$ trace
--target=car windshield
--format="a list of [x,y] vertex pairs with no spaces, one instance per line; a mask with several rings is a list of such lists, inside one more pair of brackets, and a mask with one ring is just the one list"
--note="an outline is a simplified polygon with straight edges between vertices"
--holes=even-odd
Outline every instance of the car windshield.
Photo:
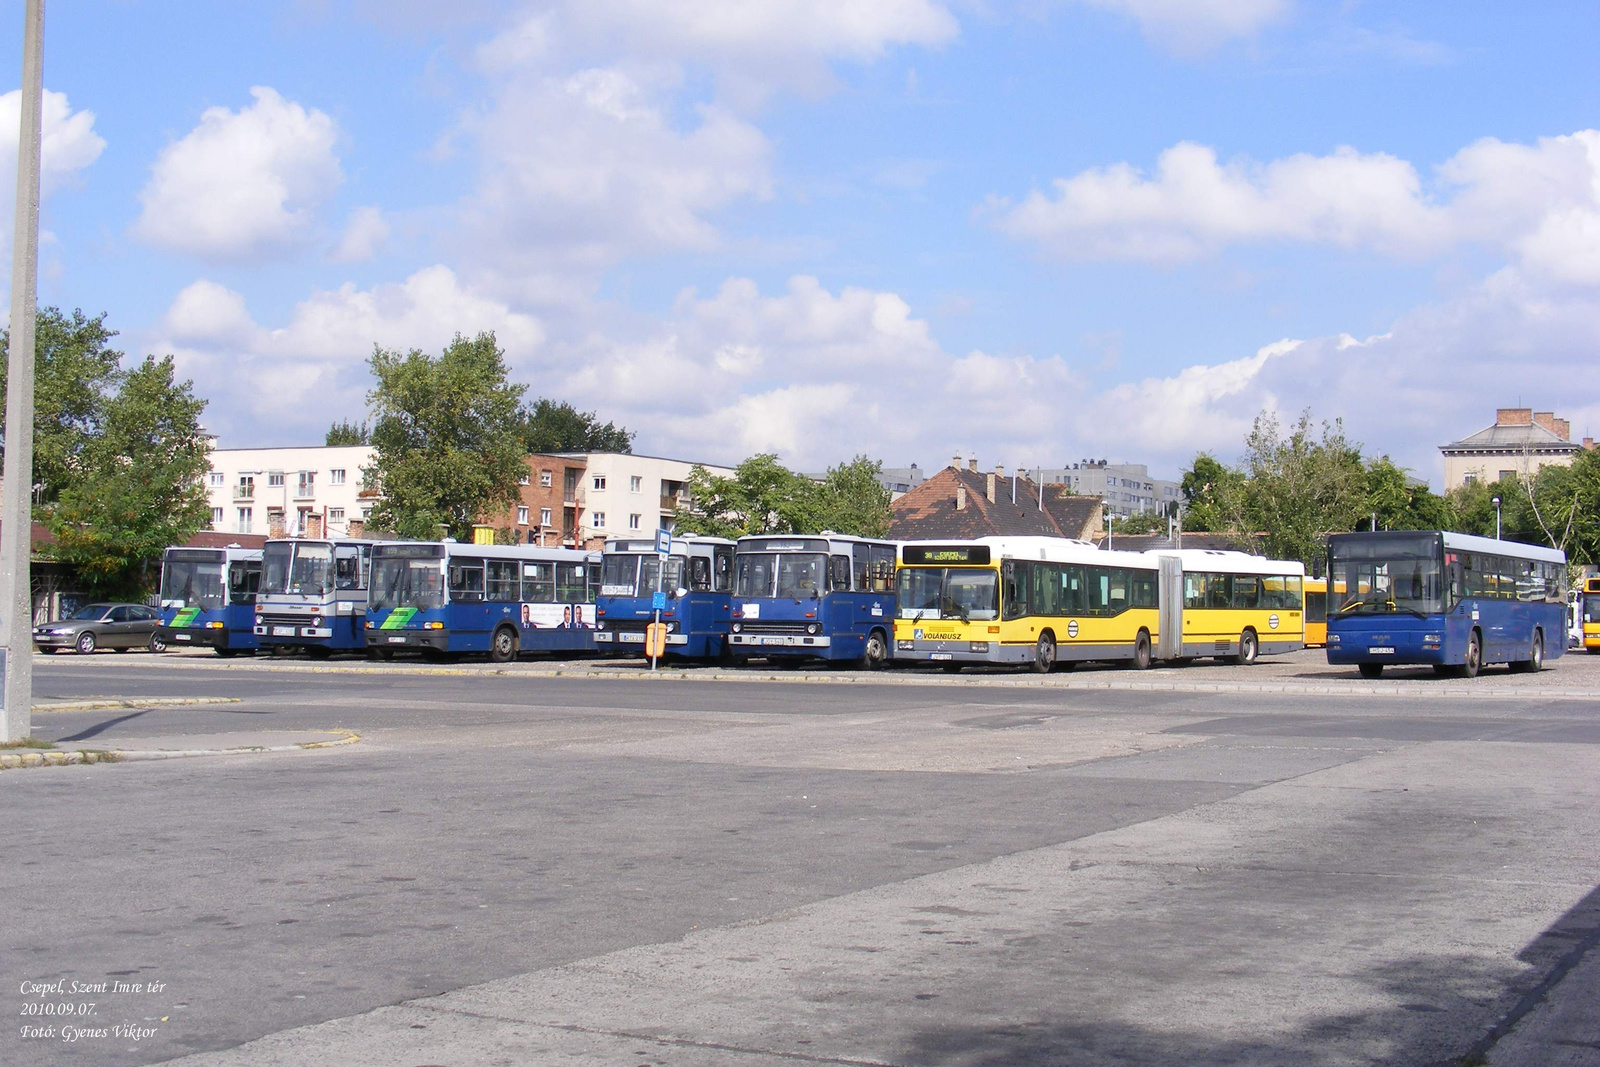
[[993,569],[912,567],[900,569],[897,577],[896,594],[900,617],[916,620],[959,619],[966,621],[995,619],[998,615],[998,575]]
[[99,620],[109,611],[111,606],[107,604],[90,604],[80,609],[68,618],[72,620]]
[[225,599],[223,563],[215,561],[190,560],[169,558],[163,567],[160,594],[161,603],[166,606],[195,607],[213,609],[222,607]]
[[441,607],[444,602],[444,561],[437,557],[418,558],[414,557],[376,556],[371,564],[370,605],[373,610],[406,607],[424,609]]

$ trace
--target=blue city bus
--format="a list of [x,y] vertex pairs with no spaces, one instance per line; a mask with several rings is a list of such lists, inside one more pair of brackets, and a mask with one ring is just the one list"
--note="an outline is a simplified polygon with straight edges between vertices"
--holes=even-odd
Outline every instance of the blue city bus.
[[646,626],[654,620],[653,593],[664,590],[666,606],[660,618],[667,628],[665,655],[701,659],[722,657],[729,648],[734,540],[697,535],[673,536],[663,575],[654,539],[613,538],[606,541],[597,609],[596,647],[602,651],[643,651]]
[[156,637],[168,647],[210,647],[220,656],[232,656],[258,649],[254,628],[255,607],[262,566],[262,550],[232,546],[223,548],[169,547],[164,553],[159,597],[161,618]]
[[373,545],[365,634],[367,647],[387,659],[396,651],[416,651],[431,659],[470,653],[487,654],[494,662],[509,662],[521,652],[594,652],[594,608],[600,568],[601,553],[570,549],[443,542],[380,542]]
[[1497,539],[1439,531],[1335,534],[1329,537],[1328,663],[1357,665],[1363,678],[1377,678],[1389,664],[1429,664],[1437,673],[1474,677],[1485,663],[1508,663],[1513,671],[1538,671],[1547,659],[1565,653],[1566,569],[1563,551]]
[[262,579],[256,603],[254,632],[260,646],[301,648],[314,657],[325,657],[336,651],[367,650],[364,626],[372,542],[359,539],[328,539],[274,539],[267,542],[262,554]]
[[763,656],[783,663],[808,658],[853,662],[870,670],[883,666],[891,656],[895,603],[893,588],[896,554],[895,542],[824,533],[820,535],[748,536],[738,540],[734,560],[734,585],[730,629],[731,652],[737,657]]

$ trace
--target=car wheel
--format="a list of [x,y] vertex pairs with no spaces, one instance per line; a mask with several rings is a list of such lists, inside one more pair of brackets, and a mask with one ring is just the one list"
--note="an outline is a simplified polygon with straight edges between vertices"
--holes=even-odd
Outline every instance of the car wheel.
[[151,634],[147,646],[150,652],[155,653],[162,653],[166,652],[168,647],[167,642],[163,636],[158,632]]
[[75,645],[77,652],[84,655],[93,654],[96,650],[96,638],[92,631],[84,631],[77,639]]
[[1057,649],[1055,640],[1051,633],[1047,632],[1040,635],[1036,644],[1035,654],[1032,663],[1032,668],[1035,673],[1045,674],[1050,672],[1055,666]]

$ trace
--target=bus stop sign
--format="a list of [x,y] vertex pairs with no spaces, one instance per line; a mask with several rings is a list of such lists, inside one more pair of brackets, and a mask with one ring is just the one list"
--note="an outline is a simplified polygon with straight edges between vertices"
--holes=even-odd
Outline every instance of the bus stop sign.
[[656,553],[666,554],[670,552],[671,546],[671,531],[663,530],[656,531],[655,546]]

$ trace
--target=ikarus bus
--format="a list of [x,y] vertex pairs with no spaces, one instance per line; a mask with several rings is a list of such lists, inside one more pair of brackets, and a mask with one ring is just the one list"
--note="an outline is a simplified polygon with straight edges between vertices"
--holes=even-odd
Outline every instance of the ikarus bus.
[[364,650],[367,646],[364,629],[372,542],[358,539],[276,539],[267,541],[262,554],[262,576],[254,623],[254,635],[263,647],[299,647],[314,656],[326,656],[335,651]]
[[763,656],[788,663],[807,658],[854,662],[869,669],[880,667],[890,658],[895,605],[892,587],[896,549],[894,542],[825,533],[818,535],[762,535],[742,537],[736,544],[730,642],[735,657]]
[[595,646],[601,651],[643,651],[646,626],[654,620],[654,593],[662,590],[666,604],[660,619],[667,628],[665,655],[687,658],[712,658],[722,656],[729,648],[734,540],[703,535],[673,536],[664,572],[654,539],[613,538],[606,541],[602,563],[600,592],[596,604]]
[[1275,560],[1237,551],[1205,550],[1153,550],[1147,554],[1159,560],[1161,571],[1161,636],[1156,653],[1161,660],[1182,661],[1200,657],[1228,659],[1241,664],[1253,664],[1260,655],[1294,652],[1305,647],[1303,584],[1306,569],[1300,561]]
[[211,647],[218,655],[231,656],[258,648],[253,626],[263,551],[232,546],[221,548],[170,547],[164,552],[160,588],[161,623],[156,635],[170,647]]
[[471,653],[487,654],[495,662],[509,661],[524,651],[593,652],[594,606],[599,583],[601,554],[582,550],[528,546],[496,546],[448,542],[381,542],[374,544],[365,632],[368,647],[387,657],[398,651],[417,651],[431,657]]
[[896,658],[938,664],[957,670],[964,664],[1023,664],[1040,673],[1086,661],[1126,661],[1141,669],[1150,666],[1158,627],[1157,560],[1140,553],[1099,550],[1086,541],[1044,536],[998,536],[958,542],[907,542],[901,546],[897,583]]

